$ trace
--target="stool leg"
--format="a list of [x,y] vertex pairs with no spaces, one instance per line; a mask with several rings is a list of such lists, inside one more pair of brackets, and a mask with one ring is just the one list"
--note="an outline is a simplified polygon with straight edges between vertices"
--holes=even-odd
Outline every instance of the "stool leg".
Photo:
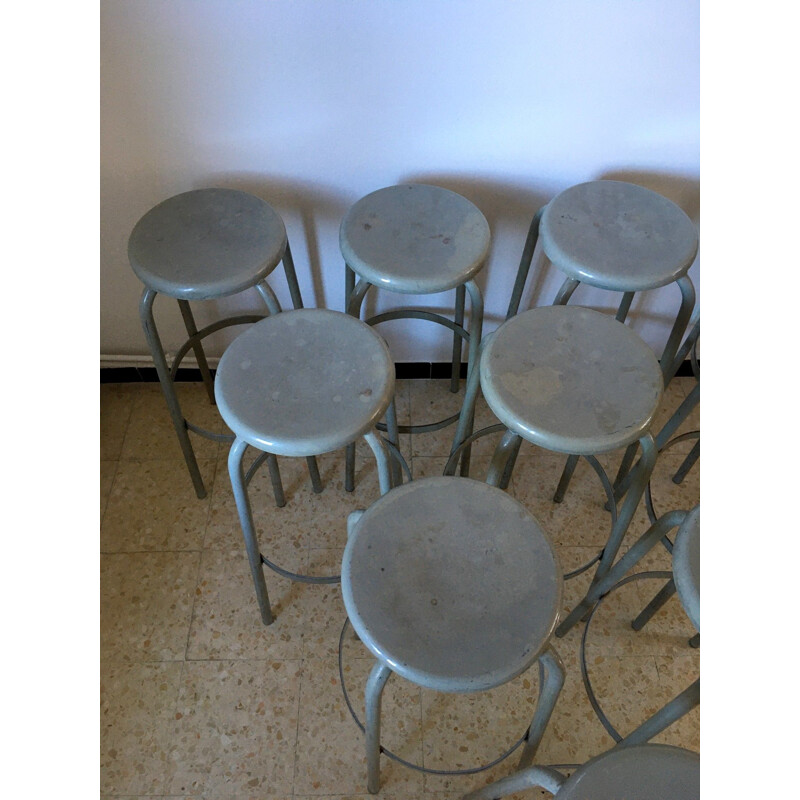
[[[458,448],[472,433],[474,411],[479,385],[479,368],[480,354],[485,343],[489,341],[491,333],[483,342],[477,357],[477,362],[474,369],[469,370],[467,380],[464,398],[451,450],[452,455]],[[455,463],[452,468],[447,474],[455,474]],[[463,458],[462,461],[462,476],[466,476],[463,470]]]
[[[589,590],[585,599],[577,605],[556,630],[556,637],[563,637],[585,614],[591,604],[586,598],[590,598],[599,591],[599,586],[604,586],[603,580],[610,572],[625,533],[638,506],[651,475],[655,461],[656,449],[652,436],[648,433],[639,440],[643,455],[631,473],[631,486],[627,492],[601,557]],[[671,520],[662,518],[664,526]]]
[[624,323],[627,317],[635,292],[624,292],[615,317],[617,321]]
[[[484,308],[482,294],[474,280],[470,280],[463,286],[470,295],[471,319],[469,337],[467,383],[474,372],[476,384],[469,415],[467,436],[471,435],[474,421],[474,404],[476,397],[477,387],[479,383],[479,366]],[[468,478],[471,454],[471,445],[464,448],[461,459],[460,475]]]
[[687,515],[685,511],[673,510],[661,516],[613,566],[602,578],[592,583],[585,597],[576,606],[556,631],[556,636],[562,636],[580,619],[606,594],[637,565],[646,554],[663,539],[672,528],[679,527]]
[[312,484],[313,492],[318,494],[322,492],[324,487],[323,487],[317,463],[315,457],[311,456],[306,458],[307,465]]
[[622,747],[645,744],[694,708],[700,703],[700,678],[658,711],[651,717],[622,740],[616,747]]
[[461,800],[499,800],[504,797],[532,788],[542,788],[555,796],[565,780],[564,776],[551,767],[532,766],[515,773],[465,795]]
[[539,657],[540,681],[539,696],[535,713],[530,727],[527,733],[525,743],[518,766],[519,770],[527,767],[532,763],[565,681],[565,672],[563,664],[557,653],[551,646]]
[[265,279],[256,284],[256,288],[264,301],[268,309],[270,315],[280,314],[282,310],[276,295]]
[[380,719],[382,694],[386,683],[391,674],[391,670],[381,662],[376,662],[372,669],[366,684],[365,699],[365,740],[368,774],[368,791],[374,795],[380,790]]
[[[452,362],[451,379],[450,392],[457,393],[459,389],[460,377],[460,371],[462,348],[462,338],[456,333],[454,333],[453,341]],[[466,292],[464,285],[457,287],[456,292],[455,314],[454,319],[455,324],[463,327]]]
[[688,643],[690,647],[695,648],[699,648],[700,644],[700,634],[699,632],[690,639]]
[[390,460],[388,453],[383,441],[375,429],[364,434],[364,438],[371,449],[375,457],[377,465],[381,495],[385,494],[393,488],[393,481],[392,464],[395,464],[394,459]]
[[501,476],[497,486],[504,491],[508,489],[510,481],[522,443],[522,438],[518,437],[507,459]]
[[661,357],[661,366],[666,388],[674,374],[673,367],[680,342],[690,321],[696,298],[695,290],[692,282],[688,275],[684,275],[676,282],[681,292],[681,304],[666,345]]
[[700,441],[698,440],[693,447],[676,472],[672,479],[673,483],[677,485],[681,484],[692,467],[699,457],[700,453]]
[[153,315],[153,303],[157,293],[153,289],[145,288],[140,301],[140,317],[162,390],[197,497],[202,500],[206,495],[204,484],[189,436],[185,418],[180,408]]
[[[211,403],[215,406],[214,386],[204,351],[201,342],[197,341],[192,347],[195,354],[204,384]],[[183,318],[185,327],[189,338],[193,337],[198,333],[192,312],[188,301],[184,300],[178,300],[178,304]]]
[[568,457],[553,499],[554,502],[559,503],[563,502],[564,497],[579,460],[579,456],[575,455],[569,455]]
[[552,304],[553,305],[566,305],[574,292],[580,284],[580,281],[572,278],[566,278],[556,295]]
[[[354,271],[345,263],[345,282],[346,286],[345,305],[345,312],[360,319],[361,305],[365,296],[371,285],[368,281],[360,280],[356,286]],[[355,460],[355,442],[346,446],[345,455],[345,491],[354,492]]]
[[304,307],[297,279],[296,273],[288,239],[287,240],[286,248],[282,260],[285,274],[294,309],[301,309]]
[[276,506],[280,508],[284,507],[286,503],[282,482],[276,456],[273,454],[267,454],[267,463],[274,495]]
[[505,476],[506,468],[511,457],[518,449],[521,443],[521,436],[508,429],[495,449],[489,469],[486,481],[489,485],[498,487]]
[[538,240],[540,220],[545,207],[542,207],[536,212],[531,221],[523,250],[507,312],[506,320],[517,314],[533,257]]
[[263,623],[268,626],[273,622],[273,618],[263,571],[260,551],[253,522],[252,512],[245,482],[242,460],[247,444],[244,440],[236,438],[229,453],[228,466],[231,483],[238,512],[253,581]]
[[631,626],[635,631],[641,630],[644,626],[655,614],[676,592],[676,586],[673,579],[670,579],[636,618],[632,621]]
[[[399,450],[399,435],[395,400],[393,398],[386,412],[387,436],[388,440]],[[397,460],[393,458],[390,461],[392,481],[392,486],[399,486],[402,482],[401,467]]]

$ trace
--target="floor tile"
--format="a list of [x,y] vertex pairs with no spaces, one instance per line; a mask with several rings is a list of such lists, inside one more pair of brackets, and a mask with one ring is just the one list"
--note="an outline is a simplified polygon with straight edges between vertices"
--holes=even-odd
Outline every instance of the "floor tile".
[[100,461],[100,519],[102,520],[111,492],[112,487],[118,464],[118,461]]
[[[349,712],[343,697],[336,657],[306,658],[306,670],[301,691],[295,786],[295,795],[355,794],[366,793],[366,758],[364,754],[364,739]],[[421,757],[420,690],[394,675],[383,690],[381,743],[402,758],[419,764]],[[344,675],[354,708],[363,722],[363,699],[365,682],[374,662],[360,642],[351,639],[344,651]],[[381,759],[381,796],[409,797],[422,792],[422,778],[420,773],[395,762],[384,755]]]
[[104,664],[101,668],[100,701],[100,792],[109,795],[163,795],[166,780],[169,750],[170,728],[176,709],[182,662],[168,662],[153,664]]
[[255,661],[187,662],[184,667],[172,730],[172,738],[166,787],[167,794],[230,795],[249,795],[265,792],[280,794],[292,793],[294,754],[297,732],[297,704],[302,668],[300,661]]
[[[162,391],[158,383],[142,383],[135,397],[120,455],[121,459],[183,459],[182,453]],[[202,383],[177,382],[175,386],[182,412],[190,423],[216,433],[227,433],[228,431],[215,406],[211,405]],[[190,436],[197,461],[216,457],[220,446],[219,442],[191,432]],[[191,486],[191,481],[186,471],[186,480]]]
[[101,412],[100,423],[100,460],[116,461],[120,456],[125,435],[129,422],[136,393],[136,385],[128,384],[100,384],[100,395]]
[[[150,460],[146,461],[119,461],[101,527],[101,551],[106,552],[172,550],[196,550],[201,549],[208,519],[210,503],[208,496],[202,500],[197,498],[190,482],[182,480],[183,463],[173,460]],[[204,473],[213,478],[215,463],[201,462]]]
[[160,661],[181,660],[185,657],[200,557],[200,553],[165,553],[119,553],[102,555],[100,561],[101,608],[100,629],[101,658],[110,662],[127,661]]
[[194,608],[188,640],[187,660],[223,659],[299,659],[302,655],[306,613],[313,598],[303,599],[317,587],[290,581],[265,568],[265,576],[274,622],[266,627],[262,621],[246,554],[243,546],[238,549],[203,551],[194,601]]

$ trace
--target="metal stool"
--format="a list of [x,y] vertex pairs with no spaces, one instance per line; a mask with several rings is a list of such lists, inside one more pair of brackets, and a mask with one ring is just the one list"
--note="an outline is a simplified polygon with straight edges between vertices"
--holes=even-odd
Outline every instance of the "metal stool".
[[698,754],[682,748],[658,744],[642,744],[634,746],[619,746],[590,760],[580,767],[568,778],[552,768],[533,767],[493,783],[465,796],[462,800],[496,800],[522,790],[540,787],[553,794],[556,800],[620,800],[624,798],[639,800],[700,800],[700,759]]
[[[202,339],[224,327],[255,322],[263,318],[263,314],[228,317],[197,331],[189,301],[219,299],[256,286],[271,314],[280,311],[278,301],[265,279],[282,260],[294,308],[302,308],[302,301],[283,220],[265,201],[241,191],[209,188],[186,192],[169,198],[149,211],[138,221],[129,238],[128,255],[131,266],[145,286],[140,303],[140,315],[147,341],[178,439],[198,498],[204,498],[206,493],[188,431],[219,441],[231,441],[233,437],[205,430],[188,422],[181,411],[173,382],[181,361],[190,349],[194,352],[210,401],[215,403],[213,381],[202,345]],[[153,304],[158,292],[177,299],[189,339],[176,354],[169,369],[154,318]],[[310,466],[316,490],[321,490],[315,464]]]
[[[631,581],[647,578],[668,577],[669,581],[632,623],[634,630],[640,630],[677,590],[682,607],[698,634],[689,641],[690,646],[699,645],[700,615],[700,505],[689,511],[671,511],[661,516],[640,538],[603,578],[591,587],[586,597],[573,611],[564,623],[567,627],[589,612],[582,639],[580,656],[583,679],[589,700],[601,723],[615,740],[622,743],[640,743],[651,739],[700,703],[700,682],[699,678],[624,738],[617,732],[601,709],[589,680],[585,656],[585,646],[592,618],[603,599],[617,588]],[[672,573],[656,571],[636,573],[625,577],[648,552],[667,536],[671,529],[676,527],[678,531],[672,554]]]
[[525,741],[520,763],[522,768],[532,761],[564,681],[563,665],[550,642],[562,600],[563,580],[553,545],[532,516],[510,495],[486,484],[458,477],[435,477],[413,481],[380,498],[368,510],[351,513],[342,568],[343,599],[354,630],[377,659],[367,682],[365,726],[369,792],[379,790],[380,724],[381,695],[387,680],[393,672],[421,686],[445,692],[467,693],[490,689],[508,682],[538,661],[541,675],[539,700],[530,728],[508,754]]
[[[553,304],[566,304],[581,283],[623,294],[616,316],[617,321],[624,322],[636,292],[651,290],[676,283],[681,292],[681,303],[661,358],[666,388],[672,376],[668,373],[688,324],[695,301],[695,289],[687,273],[695,258],[699,246],[696,228],[687,215],[676,205],[658,193],[628,182],[601,180],[576,185],[560,193],[533,216],[507,312],[508,319],[517,313],[537,242],[541,240],[543,252],[553,265],[567,276],[556,296]],[[554,499],[560,503],[577,463],[577,456],[569,459]],[[630,469],[635,453],[633,446],[626,452],[615,480],[617,485]]]
[[[340,226],[340,247],[345,263],[347,312],[359,318],[363,301],[371,286],[403,294],[433,294],[457,289],[454,322],[440,314],[416,309],[396,309],[365,320],[370,325],[397,319],[423,319],[440,324],[454,331],[452,358],[451,391],[458,392],[463,338],[469,342],[468,373],[477,359],[483,319],[483,299],[479,288],[473,279],[483,266],[490,244],[489,226],[483,214],[469,201],[456,193],[436,186],[411,184],[387,187],[376,191],[359,200],[347,213]],[[395,419],[388,420],[390,441],[397,444],[399,432],[410,433],[437,430],[457,420],[456,415],[436,423],[398,427]],[[347,452],[346,489],[352,492],[354,475],[354,447]],[[471,304],[471,320],[469,333],[464,327],[465,296],[468,291]]]
[[[259,465],[267,459],[274,485],[277,472],[277,455],[307,457],[339,449],[363,435],[376,457],[381,493],[387,493],[392,485],[387,451],[374,426],[393,402],[394,370],[386,343],[369,326],[343,313],[321,309],[292,310],[261,320],[232,342],[220,359],[215,386],[216,399],[221,415],[235,435],[228,459],[229,472],[262,618],[266,626],[273,620],[261,563],[291,579],[309,582],[338,582],[339,576],[320,578],[293,574],[268,561],[259,550],[247,489],[248,482]],[[262,452],[245,476],[242,460],[248,444]]]
[[[655,447],[649,428],[662,396],[662,374],[654,354],[638,335],[601,312],[575,306],[547,306],[531,309],[508,320],[484,340],[478,367],[468,384],[447,474],[453,474],[471,422],[479,382],[489,407],[507,430],[494,453],[486,482],[504,488],[508,486],[514,461],[523,439],[549,451],[584,455],[601,477],[607,494],[612,494],[609,481],[594,455],[622,448],[638,441],[642,448],[642,457],[632,472],[631,483],[617,515],[616,504],[612,504],[612,528],[595,573],[595,582],[608,572],[645,489],[655,461]],[[471,436],[472,440],[492,430],[494,426]],[[556,633],[563,636],[568,628],[562,624]]]

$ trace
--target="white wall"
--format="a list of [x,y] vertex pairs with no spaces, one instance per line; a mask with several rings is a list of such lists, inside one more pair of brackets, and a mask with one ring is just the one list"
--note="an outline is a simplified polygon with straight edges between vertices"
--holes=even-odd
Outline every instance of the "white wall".
[[[126,262],[127,237],[138,218],[160,200],[195,187],[220,186],[246,189],[268,200],[285,219],[306,305],[343,307],[343,267],[338,248],[338,224],[350,205],[369,191],[398,182],[430,182],[458,191],[476,203],[490,222],[493,238],[491,256],[479,279],[486,299],[486,330],[494,329],[503,317],[530,219],[537,208],[568,185],[601,177],[623,178],[654,188],[677,202],[699,223],[699,0],[528,0],[103,0],[101,8],[102,175],[101,196],[101,352],[105,355],[147,355],[136,308],[142,287]],[[396,322],[380,327],[398,361],[448,361],[448,333],[424,322]],[[680,297],[674,285],[637,299],[633,307],[636,329],[660,352]],[[184,340],[176,304],[163,298],[155,305],[165,347],[173,350]],[[249,294],[197,308],[199,324],[235,309],[260,308],[258,296]],[[547,266],[530,284],[528,301],[550,303],[560,278]],[[574,301],[609,309],[613,298],[583,288]],[[420,298],[420,304],[451,308],[452,295]],[[383,293],[374,308],[402,305],[408,298]],[[282,302],[289,299],[277,271],[272,282]],[[211,341],[211,352],[219,354],[232,331]],[[690,273],[699,284],[699,264]]]

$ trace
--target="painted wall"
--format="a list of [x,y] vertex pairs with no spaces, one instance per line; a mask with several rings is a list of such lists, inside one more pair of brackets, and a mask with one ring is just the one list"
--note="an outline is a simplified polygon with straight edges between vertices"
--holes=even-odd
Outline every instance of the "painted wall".
[[[487,217],[494,237],[490,257],[478,281],[485,293],[487,332],[502,321],[531,216],[553,195],[572,184],[601,177],[627,179],[652,188],[674,200],[699,224],[699,0],[527,0],[103,0],[101,7],[101,354],[147,356],[136,307],[142,288],[126,261],[127,236],[139,217],[161,200],[188,189],[217,186],[246,189],[270,202],[285,220],[306,305],[343,308],[343,268],[338,246],[338,225],[351,204],[371,190],[398,183],[427,182],[455,190],[473,201]],[[406,321],[381,326],[397,361],[448,361],[448,332],[427,323]],[[674,285],[637,298],[631,311],[635,327],[659,353],[680,299]],[[162,297],[155,305],[165,347],[174,351],[184,338],[176,304]],[[199,325],[235,310],[261,308],[255,292],[197,306]],[[545,263],[529,282],[526,303],[551,303],[561,277]],[[613,296],[582,288],[573,301],[610,310]],[[383,309],[405,304],[409,298],[383,293],[369,307]],[[419,305],[448,309],[454,300],[452,294],[418,298]],[[231,329],[210,339],[210,352],[217,355],[234,334]],[[288,293],[277,271],[271,283],[286,306]],[[699,285],[698,263],[689,273]]]

